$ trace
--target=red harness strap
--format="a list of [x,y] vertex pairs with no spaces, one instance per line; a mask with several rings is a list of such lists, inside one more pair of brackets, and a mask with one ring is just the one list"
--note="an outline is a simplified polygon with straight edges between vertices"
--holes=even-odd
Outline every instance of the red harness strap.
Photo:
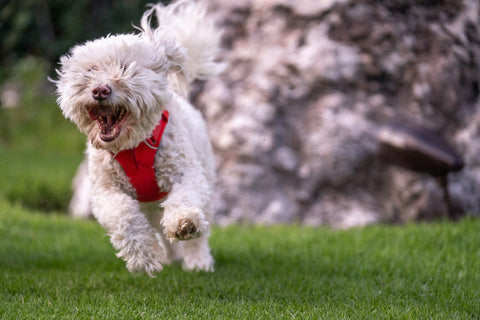
[[119,162],[136,191],[138,201],[143,202],[149,202],[159,200],[168,195],[168,192],[162,192],[159,187],[156,180],[154,166],[155,156],[168,120],[169,114],[167,110],[162,113],[162,118],[157,125],[154,130],[151,137],[142,142],[135,148],[121,151],[113,156]]

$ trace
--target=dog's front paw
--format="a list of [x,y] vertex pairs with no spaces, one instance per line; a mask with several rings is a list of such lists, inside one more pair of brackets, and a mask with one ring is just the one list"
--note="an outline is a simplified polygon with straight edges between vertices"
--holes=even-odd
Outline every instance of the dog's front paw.
[[139,271],[144,272],[151,277],[154,277],[154,274],[163,270],[162,262],[166,261],[166,256],[164,248],[160,246],[158,241],[149,238],[148,241],[131,240],[126,242],[122,249],[117,254],[117,256],[123,259],[126,263],[127,269],[131,272]]
[[175,224],[173,224],[171,228],[165,228],[165,234],[168,239],[172,242],[177,241],[189,240],[197,238],[201,235],[200,227],[191,219],[188,218],[178,219]]
[[204,216],[201,210],[183,210],[180,212],[170,212],[170,214],[164,216],[163,222],[165,236],[172,242],[177,241],[189,240],[194,239],[199,237],[203,234],[207,232],[209,225]]
[[177,231],[175,233],[175,238],[179,240],[189,240],[195,238],[199,238],[200,234],[198,227],[189,219],[180,219],[178,223]]

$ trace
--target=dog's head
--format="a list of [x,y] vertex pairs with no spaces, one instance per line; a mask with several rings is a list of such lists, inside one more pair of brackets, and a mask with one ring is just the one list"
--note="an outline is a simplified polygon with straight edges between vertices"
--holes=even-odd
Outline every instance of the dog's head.
[[153,41],[148,37],[133,34],[127,35],[110,36],[75,46],[68,55],[62,57],[60,61],[61,67],[58,71],[59,78],[56,82],[59,105],[65,116],[76,124],[80,130],[86,134],[94,148],[104,149],[114,153],[124,149],[132,148],[149,136],[160,118],[163,110],[171,97],[171,92],[168,86],[168,73],[181,71],[185,56],[184,49],[173,40],[165,36],[162,41]]

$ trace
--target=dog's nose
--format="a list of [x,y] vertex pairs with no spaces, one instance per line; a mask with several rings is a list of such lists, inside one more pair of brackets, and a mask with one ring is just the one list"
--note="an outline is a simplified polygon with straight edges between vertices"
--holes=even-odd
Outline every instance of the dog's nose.
[[107,85],[99,85],[92,89],[92,95],[94,99],[99,101],[107,99],[110,95],[112,91],[111,92],[111,88]]

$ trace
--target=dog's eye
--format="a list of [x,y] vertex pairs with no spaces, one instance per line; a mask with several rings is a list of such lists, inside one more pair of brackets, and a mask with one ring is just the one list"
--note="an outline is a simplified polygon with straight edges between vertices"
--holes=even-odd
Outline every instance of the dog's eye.
[[94,65],[95,66],[91,66],[88,70],[88,72],[98,71],[98,67]]

